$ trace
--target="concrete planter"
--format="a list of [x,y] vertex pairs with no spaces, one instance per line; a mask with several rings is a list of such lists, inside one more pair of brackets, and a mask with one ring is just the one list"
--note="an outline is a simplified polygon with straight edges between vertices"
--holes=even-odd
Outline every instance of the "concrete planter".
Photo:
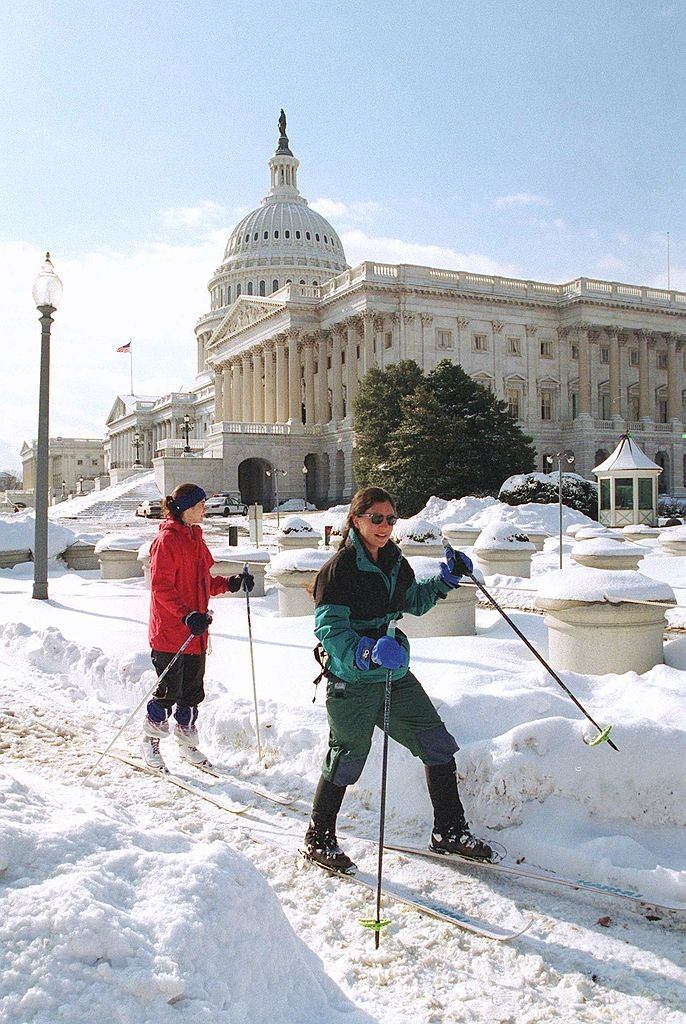
[[605,538],[597,538],[586,541],[578,541],[572,548],[570,554],[571,559],[578,564],[593,568],[616,570],[636,570],[640,561],[647,552],[638,547],[628,544],[618,544],[613,540],[609,540]]
[[277,535],[278,552],[301,549],[316,549],[322,539],[319,533],[312,532],[303,534],[294,533]]
[[95,553],[95,542],[92,543],[77,541],[65,550],[62,557],[67,566],[74,570],[96,570],[100,568],[100,563],[98,558]]
[[524,529],[523,531],[529,539],[529,540],[534,546],[537,551],[543,551],[545,542],[549,537],[549,534],[543,531],[537,531],[528,529]]
[[477,600],[476,588],[472,585],[462,585],[450,592],[444,600],[439,600],[429,612],[422,616],[404,614],[399,627],[412,639],[417,638],[448,636],[468,636],[475,635],[475,612]]
[[456,524],[449,524],[441,528],[442,536],[455,548],[469,547],[475,544],[481,532],[481,527]]
[[399,545],[401,551],[406,558],[415,557],[426,557],[443,558],[444,554],[444,549],[442,543],[426,543],[409,540],[402,540]]
[[[262,560],[258,561],[251,560],[249,557],[244,559],[217,558],[210,570],[211,576],[229,576],[242,573],[244,567],[247,562],[249,572],[254,578],[254,587],[250,594],[251,597],[265,597],[265,576],[268,563]],[[235,597],[244,598],[244,591],[240,590],[234,594],[227,592],[226,597]]]
[[641,525],[636,525],[624,527],[621,532],[623,537],[628,541],[636,543],[641,543],[647,540],[656,539],[659,537],[661,531],[657,528]]
[[98,553],[102,579],[116,580],[144,577],[143,567],[138,560],[138,549],[127,550],[106,548]]
[[474,566],[480,570],[485,577],[497,574],[529,578],[531,573],[531,560],[534,549],[532,544],[529,548],[489,549],[474,549],[472,555]]
[[0,551],[0,568],[11,568],[20,563],[29,562],[33,560],[31,551],[27,549],[19,549],[15,550],[6,550]]
[[294,617],[314,615],[314,601],[310,591],[314,583],[317,572],[312,570],[288,570],[269,573],[277,585],[279,616],[284,617]]
[[676,556],[686,556],[686,527],[672,527],[660,532],[658,541],[660,553]]

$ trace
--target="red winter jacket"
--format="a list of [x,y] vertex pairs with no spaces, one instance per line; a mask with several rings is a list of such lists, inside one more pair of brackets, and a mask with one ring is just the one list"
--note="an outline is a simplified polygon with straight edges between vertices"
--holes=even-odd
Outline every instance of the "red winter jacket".
[[[176,653],[190,634],[182,619],[192,611],[207,612],[209,597],[225,593],[229,589],[227,578],[210,576],[210,568],[214,561],[205,543],[199,526],[190,527],[168,517],[160,526],[159,531],[151,545],[150,558],[151,595],[149,629],[149,641],[152,649],[169,653]],[[184,653],[197,654],[204,652],[207,646],[207,633],[194,638]]]

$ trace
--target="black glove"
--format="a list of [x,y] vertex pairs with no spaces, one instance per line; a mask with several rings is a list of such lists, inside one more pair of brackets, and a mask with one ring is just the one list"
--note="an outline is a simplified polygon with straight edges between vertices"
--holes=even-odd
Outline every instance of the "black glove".
[[254,586],[254,577],[248,573],[239,573],[231,576],[227,578],[228,586],[230,592],[235,593],[243,588],[243,582],[245,579],[248,592],[251,592]]
[[205,633],[212,621],[212,615],[209,613],[205,613],[197,611],[193,611],[184,617],[182,621],[189,629],[193,635],[198,636]]

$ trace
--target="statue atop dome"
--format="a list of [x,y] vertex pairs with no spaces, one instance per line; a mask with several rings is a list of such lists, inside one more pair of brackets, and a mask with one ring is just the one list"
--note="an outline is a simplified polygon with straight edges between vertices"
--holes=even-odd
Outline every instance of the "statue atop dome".
[[293,155],[289,147],[289,140],[286,134],[286,127],[287,125],[286,116],[284,111],[281,107],[278,125],[280,134],[278,146],[276,152],[278,154],[293,156]]

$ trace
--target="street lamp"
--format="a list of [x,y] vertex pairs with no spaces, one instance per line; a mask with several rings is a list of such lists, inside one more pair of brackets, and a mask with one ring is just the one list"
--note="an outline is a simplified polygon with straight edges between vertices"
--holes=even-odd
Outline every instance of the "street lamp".
[[61,492],[62,500],[64,500],[66,496],[66,481],[62,479],[61,488]]
[[277,519],[277,532],[280,527],[279,498],[278,487],[278,481],[279,475],[286,476],[288,472],[287,470],[272,468],[272,470],[266,470],[266,475],[271,478],[273,475],[274,483]]
[[545,460],[551,467],[556,459],[558,466],[558,493],[559,515],[559,568],[563,568],[562,538],[563,534],[562,493],[562,462],[565,461],[570,465],[574,463],[575,459],[574,454],[567,450],[557,452],[553,455],[549,454],[545,455]]
[[307,479],[308,469],[306,465],[303,465],[302,468],[303,479],[304,493],[304,506],[303,510],[306,511],[308,502],[307,501]]
[[54,313],[62,296],[62,282],[56,274],[48,252],[33,285],[32,293],[34,302],[40,314],[41,332],[41,346],[39,392],[39,404],[36,471],[33,599],[48,600],[47,548],[48,532],[48,483],[49,461],[49,385],[50,363],[50,331]]
[[182,430],[185,438],[184,454],[191,454],[191,448],[189,444],[189,440],[190,430],[194,428],[195,424],[189,415],[185,414],[180,424]]
[[135,456],[134,467],[140,467],[142,464],[140,460],[140,449],[142,445],[140,434],[136,431],[131,442],[131,443],[135,450]]
[[84,479],[81,475],[78,479],[79,490],[79,494],[83,494],[83,485]]

